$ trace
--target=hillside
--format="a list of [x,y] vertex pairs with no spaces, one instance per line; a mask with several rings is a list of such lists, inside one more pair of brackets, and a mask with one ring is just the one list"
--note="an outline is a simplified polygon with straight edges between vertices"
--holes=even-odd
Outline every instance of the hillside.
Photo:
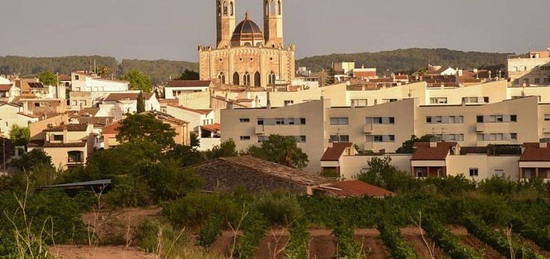
[[171,77],[178,77],[185,69],[196,70],[199,66],[195,63],[180,61],[156,60],[135,60],[125,59],[119,62],[113,57],[95,56],[79,56],[57,57],[32,57],[6,56],[0,58],[0,74],[10,74],[17,73],[21,75],[35,75],[43,71],[48,71],[66,74],[76,70],[90,70],[95,62],[97,67],[100,68],[104,66],[108,67],[110,72],[113,72],[115,76],[122,76],[126,71],[137,70],[147,73],[156,84],[167,80]]
[[297,61],[297,66],[305,66],[314,71],[320,71],[321,69],[331,67],[332,62],[351,61],[355,61],[357,66],[365,65],[365,67],[376,67],[380,71],[409,72],[416,71],[427,66],[427,64],[440,65],[464,68],[473,68],[492,67],[499,66],[503,67],[506,62],[506,58],[510,53],[467,52],[445,49],[429,49],[414,48],[410,49],[402,49],[390,51],[347,54],[335,54],[309,57],[301,59]]

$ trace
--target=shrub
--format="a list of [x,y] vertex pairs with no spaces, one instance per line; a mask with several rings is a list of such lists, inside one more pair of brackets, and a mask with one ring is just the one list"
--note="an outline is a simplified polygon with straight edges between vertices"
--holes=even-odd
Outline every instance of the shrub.
[[289,194],[269,194],[261,197],[255,201],[255,207],[271,224],[278,225],[287,225],[292,220],[303,216],[303,211],[297,199],[293,196]]
[[421,259],[421,257],[417,255],[416,251],[401,237],[400,230],[395,226],[386,222],[378,224],[378,228],[381,237],[384,243],[389,249],[392,257],[396,259]]
[[290,235],[289,243],[285,251],[285,258],[290,259],[297,259],[308,258],[309,237],[309,233],[306,228],[307,224],[302,220],[297,220],[292,223],[289,229]]
[[[479,218],[474,216],[467,216],[464,226],[468,229],[468,231],[478,238],[492,247],[500,253],[511,257],[515,255],[520,257],[518,258],[535,259],[543,259],[544,257],[537,254],[532,250],[519,244],[513,240],[509,241],[507,237],[501,233],[494,230]],[[510,254],[513,252],[514,255]]]
[[461,241],[449,231],[441,224],[435,220],[431,218],[425,218],[422,223],[422,227],[427,233],[430,238],[435,241],[437,245],[443,249],[451,258],[456,259],[483,259],[484,257],[469,247],[462,245]]
[[512,226],[516,231],[518,233],[522,236],[532,241],[538,245],[545,250],[550,250],[550,233],[539,228],[533,225],[518,217],[515,217],[511,222]]
[[147,252],[151,253],[157,251],[158,249],[159,238],[160,224],[159,222],[154,220],[146,219],[137,226],[134,233],[134,241],[136,245]]
[[341,222],[336,224],[333,230],[333,235],[336,237],[338,250],[337,248],[339,258],[359,259],[364,257],[362,252],[362,248],[361,244],[357,242],[354,238],[354,229],[352,225],[345,223]]
[[222,217],[219,215],[211,215],[208,219],[205,226],[200,230],[198,240],[198,244],[204,248],[208,248],[211,244],[215,242],[218,236],[221,234],[223,225],[224,222]]
[[235,222],[239,218],[240,212],[239,206],[234,202],[227,198],[217,195],[213,195],[198,193],[192,193],[180,199],[162,204],[162,212],[173,225],[178,227],[189,226],[200,226],[205,224],[207,219],[212,215],[218,215],[222,216],[225,222]]
[[252,258],[255,254],[258,245],[264,236],[266,231],[269,226],[268,221],[264,218],[262,214],[254,210],[249,210],[243,222],[242,229],[243,235],[238,238],[236,248],[233,255],[237,258]]

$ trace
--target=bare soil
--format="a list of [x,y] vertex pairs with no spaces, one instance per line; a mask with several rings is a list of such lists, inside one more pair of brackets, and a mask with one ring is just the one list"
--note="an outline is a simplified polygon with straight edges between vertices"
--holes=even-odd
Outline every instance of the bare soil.
[[363,251],[367,258],[378,259],[384,259],[389,257],[390,253],[383,243],[383,242],[379,237],[380,233],[375,229],[359,229],[355,231],[355,236],[356,240],[360,242],[362,246]]
[[485,258],[490,259],[500,259],[504,257],[501,254],[495,250],[490,246],[486,244],[469,233],[466,228],[459,226],[448,226],[449,230],[460,239],[463,244],[471,247],[475,250],[483,254]]
[[57,258],[62,259],[128,259],[158,259],[157,255],[148,254],[144,252],[138,250],[134,248],[118,247],[98,247],[80,246],[82,247],[74,246],[55,246],[50,248],[50,252]]
[[444,258],[449,258],[444,252],[443,250],[436,246],[432,240],[428,238],[425,233],[423,239],[420,229],[415,227],[407,227],[401,229],[401,234],[404,239],[415,249],[419,256],[426,258],[437,258],[435,259]]

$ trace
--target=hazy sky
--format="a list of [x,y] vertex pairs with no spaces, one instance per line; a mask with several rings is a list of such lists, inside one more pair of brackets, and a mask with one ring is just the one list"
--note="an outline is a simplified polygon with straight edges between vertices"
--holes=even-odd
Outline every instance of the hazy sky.
[[[285,0],[285,42],[296,44],[298,57],[333,53],[375,51],[417,47],[441,47],[455,49],[506,52],[524,52],[530,49],[543,49],[550,46],[550,0]],[[198,44],[215,45],[215,0],[1,0],[0,31],[0,55],[51,56],[82,55],[108,55],[120,58],[166,59],[196,61]],[[246,10],[250,11],[252,18],[263,28],[261,0],[237,0],[238,22],[242,19]]]

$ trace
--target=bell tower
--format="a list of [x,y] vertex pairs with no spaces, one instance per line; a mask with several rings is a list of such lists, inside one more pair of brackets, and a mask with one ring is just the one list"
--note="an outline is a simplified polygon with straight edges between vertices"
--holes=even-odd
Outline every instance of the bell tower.
[[283,0],[264,0],[264,23],[265,47],[280,48],[284,47],[283,26]]
[[217,36],[217,48],[224,48],[229,47],[233,32],[235,28],[235,4],[236,0],[216,0]]

